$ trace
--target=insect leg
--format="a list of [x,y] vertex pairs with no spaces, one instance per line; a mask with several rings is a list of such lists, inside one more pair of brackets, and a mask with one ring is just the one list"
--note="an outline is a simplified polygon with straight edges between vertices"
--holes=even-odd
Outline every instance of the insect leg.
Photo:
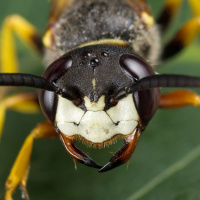
[[8,17],[7,17],[4,22],[3,24],[1,38],[1,56],[0,54],[1,60],[1,64],[0,62],[1,69],[1,73],[13,73],[18,72],[18,64],[15,51],[15,47],[14,42],[13,33],[16,33],[20,38],[23,41],[30,47],[40,53],[42,52],[43,46],[41,38],[38,32],[35,27],[34,27],[24,19],[21,17],[17,15],[12,15]]
[[164,60],[169,58],[175,55],[180,52],[183,48],[189,45],[200,32],[200,16],[198,16],[193,18],[184,24],[182,28],[178,31],[174,38],[165,46],[163,51],[162,58]]
[[21,184],[25,189],[28,174],[27,172],[29,167],[29,163],[33,145],[33,143],[35,139],[46,138],[50,138],[57,137],[58,135],[55,130],[53,126],[50,122],[43,122],[34,128],[32,132],[30,134],[26,139],[22,147],[14,164],[5,185],[6,189],[5,200],[12,200],[12,195],[16,188],[16,187]]
[[165,32],[169,25],[171,21],[178,11],[181,5],[182,1],[183,0],[166,0],[165,3],[164,7],[158,19],[157,20],[157,24],[159,24],[162,32]]
[[[175,55],[181,51],[185,46],[189,45],[200,31],[200,1],[198,0],[188,0],[188,2],[193,12],[194,17],[183,25],[181,29],[179,30],[175,36],[165,47],[162,55],[162,59],[164,60],[169,58]],[[175,2],[177,3],[179,1],[173,1],[175,4]],[[168,0],[169,2],[172,0]]]
[[189,3],[195,17],[196,16],[200,16],[200,1],[198,0],[188,0],[188,4]]
[[[22,41],[23,41],[31,48],[35,50],[40,53],[42,52],[43,46],[41,38],[37,30],[29,23],[21,17],[17,15],[12,15],[7,17],[4,22],[2,28],[1,36],[0,41],[1,46],[0,47],[0,73],[15,73],[19,71],[17,58],[15,50],[15,45],[14,41],[13,34],[16,33]],[[15,109],[19,111],[25,111],[31,113],[35,112],[39,110],[38,106],[36,102],[36,96],[32,94],[20,94],[12,97],[4,98],[9,89],[7,86],[6,88],[2,87],[0,94],[0,137],[1,133],[5,116],[6,109]]]
[[160,107],[163,108],[176,108],[188,106],[200,106],[200,95],[197,94],[191,91],[187,90],[177,90],[167,93],[161,95],[160,102]]
[[40,108],[38,102],[38,98],[36,93],[25,93],[23,94],[16,94],[8,97],[4,99],[0,102],[0,138],[1,140],[1,136],[4,122],[7,109],[19,111],[18,112],[33,114],[36,113],[40,111]]

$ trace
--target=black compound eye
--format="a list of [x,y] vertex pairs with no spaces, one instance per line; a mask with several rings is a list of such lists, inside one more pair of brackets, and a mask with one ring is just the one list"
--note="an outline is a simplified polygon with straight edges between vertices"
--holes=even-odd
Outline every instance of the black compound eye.
[[119,60],[120,66],[121,68],[124,73],[129,77],[136,79],[140,79],[147,76],[154,75],[155,73],[154,71],[147,62],[137,56],[136,56],[125,54],[120,57],[120,62]]
[[43,76],[43,77],[52,82],[54,82],[58,80],[59,78],[63,76],[72,65],[72,58],[69,56],[64,56],[66,57],[62,57],[57,60],[50,65],[45,72]]
[[[58,97],[56,93],[44,90],[40,90],[39,93],[39,99],[41,107],[42,110],[47,119],[53,123],[54,123],[56,113]],[[63,76],[72,65],[72,60],[70,56],[64,56],[66,57],[62,57],[57,60],[50,65],[45,72],[43,77],[52,82],[54,82],[56,81]]]
[[[134,101],[139,115],[143,123],[146,124],[150,121],[158,107],[159,103],[160,96],[160,92],[158,88],[153,88],[155,89],[150,89],[141,91],[139,92],[135,92],[133,95]],[[121,56],[119,61],[120,65],[121,68],[125,75],[130,78],[134,81],[135,79],[139,80],[143,78],[148,76],[155,75],[155,72],[147,62],[141,58],[137,56],[125,54]]]
[[48,91],[44,90],[40,90],[39,93],[39,100],[41,108],[46,118],[54,124],[55,117],[56,113],[58,98],[58,97],[55,92]]

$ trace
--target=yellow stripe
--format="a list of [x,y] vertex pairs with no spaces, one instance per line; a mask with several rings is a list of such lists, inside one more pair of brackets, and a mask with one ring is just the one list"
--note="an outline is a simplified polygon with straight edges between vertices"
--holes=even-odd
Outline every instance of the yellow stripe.
[[151,28],[154,24],[154,18],[149,14],[145,11],[144,10],[141,14],[142,18],[144,22],[148,27],[149,28]]
[[127,42],[123,41],[124,40],[110,39],[103,39],[101,40],[93,41],[86,43],[83,44],[77,47],[81,47],[93,45],[105,44],[110,45],[121,46],[126,47],[128,46]]
[[53,42],[53,38],[52,33],[50,29],[48,29],[45,33],[42,39],[43,43],[45,47],[50,49],[52,46]]

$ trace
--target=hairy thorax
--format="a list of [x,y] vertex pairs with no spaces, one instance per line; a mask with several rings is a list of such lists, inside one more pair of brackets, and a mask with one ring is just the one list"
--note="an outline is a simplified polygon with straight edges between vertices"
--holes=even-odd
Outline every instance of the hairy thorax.
[[134,6],[131,6],[128,1],[114,0],[110,1],[104,0],[74,0],[64,11],[50,28],[52,42],[51,47],[46,49],[44,59],[46,65],[47,65],[70,50],[82,46],[89,44],[92,42],[108,43],[116,45],[121,45],[121,44],[130,49],[154,65],[158,62],[160,51],[160,38],[158,28],[152,21],[150,25],[148,18],[151,19],[151,14],[144,11],[146,17],[142,19],[141,15]]

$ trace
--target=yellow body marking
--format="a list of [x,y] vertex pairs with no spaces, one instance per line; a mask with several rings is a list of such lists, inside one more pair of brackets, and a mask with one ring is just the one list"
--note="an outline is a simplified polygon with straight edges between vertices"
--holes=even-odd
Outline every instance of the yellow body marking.
[[110,39],[103,39],[101,40],[93,41],[86,43],[83,44],[78,47],[82,47],[92,45],[105,44],[109,45],[124,46],[124,47],[128,46],[127,42],[123,41],[124,40]]
[[143,20],[145,23],[146,25],[147,23],[148,28],[151,28],[154,24],[154,19],[151,15],[144,11],[143,11],[141,15]]

